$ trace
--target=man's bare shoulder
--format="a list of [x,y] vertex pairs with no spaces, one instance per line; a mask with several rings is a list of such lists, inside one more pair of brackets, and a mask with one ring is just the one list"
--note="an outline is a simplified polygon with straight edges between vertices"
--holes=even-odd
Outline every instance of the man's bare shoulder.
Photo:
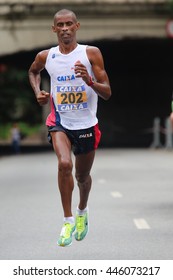
[[89,59],[91,64],[97,61],[98,61],[102,60],[102,56],[101,52],[99,48],[95,46],[87,46],[86,53],[87,51],[87,55]]
[[94,46],[87,46],[87,50],[86,48],[87,53],[93,54],[100,53],[100,51],[98,47]]
[[48,50],[43,50],[39,52],[36,56],[36,61],[38,61],[44,63],[45,63],[50,49],[46,49]]

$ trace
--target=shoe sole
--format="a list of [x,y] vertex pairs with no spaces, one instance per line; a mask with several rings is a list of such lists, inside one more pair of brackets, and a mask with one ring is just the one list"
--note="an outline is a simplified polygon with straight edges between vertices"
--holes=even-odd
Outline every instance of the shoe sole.
[[72,241],[70,244],[66,245],[58,244],[58,243],[56,244],[60,247],[64,247],[62,248],[68,247],[72,245]]

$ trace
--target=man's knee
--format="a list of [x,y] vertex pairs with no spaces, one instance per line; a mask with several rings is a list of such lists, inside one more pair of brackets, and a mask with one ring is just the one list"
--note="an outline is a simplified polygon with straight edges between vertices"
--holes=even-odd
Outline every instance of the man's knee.
[[83,184],[87,183],[91,181],[91,177],[89,173],[85,174],[76,173],[75,175],[76,179],[79,184]]
[[72,172],[73,164],[72,166],[72,161],[69,159],[60,159],[59,162],[58,168],[59,172],[61,172],[65,174],[63,175],[67,175],[71,173]]

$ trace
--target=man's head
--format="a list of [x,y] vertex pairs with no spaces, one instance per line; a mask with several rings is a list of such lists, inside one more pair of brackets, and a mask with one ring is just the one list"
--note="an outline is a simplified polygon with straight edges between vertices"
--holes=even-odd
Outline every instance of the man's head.
[[54,15],[54,24],[52,27],[53,33],[54,31],[57,35],[60,44],[61,43],[68,44],[75,40],[76,38],[76,32],[79,28],[80,27],[80,23],[77,20],[77,18],[74,12],[71,11],[66,9],[63,9],[59,11]]
[[57,12],[56,13],[54,16],[54,25],[55,25],[57,18],[58,17],[67,16],[67,15],[71,16],[72,20],[77,23],[77,19],[76,14],[72,11],[67,9],[63,9]]

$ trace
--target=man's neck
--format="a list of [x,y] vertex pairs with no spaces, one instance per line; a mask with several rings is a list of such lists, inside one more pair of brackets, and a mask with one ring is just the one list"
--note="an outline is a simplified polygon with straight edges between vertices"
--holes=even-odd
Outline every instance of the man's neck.
[[67,54],[73,51],[77,46],[77,42],[73,44],[60,44],[59,47],[59,51],[63,54]]

